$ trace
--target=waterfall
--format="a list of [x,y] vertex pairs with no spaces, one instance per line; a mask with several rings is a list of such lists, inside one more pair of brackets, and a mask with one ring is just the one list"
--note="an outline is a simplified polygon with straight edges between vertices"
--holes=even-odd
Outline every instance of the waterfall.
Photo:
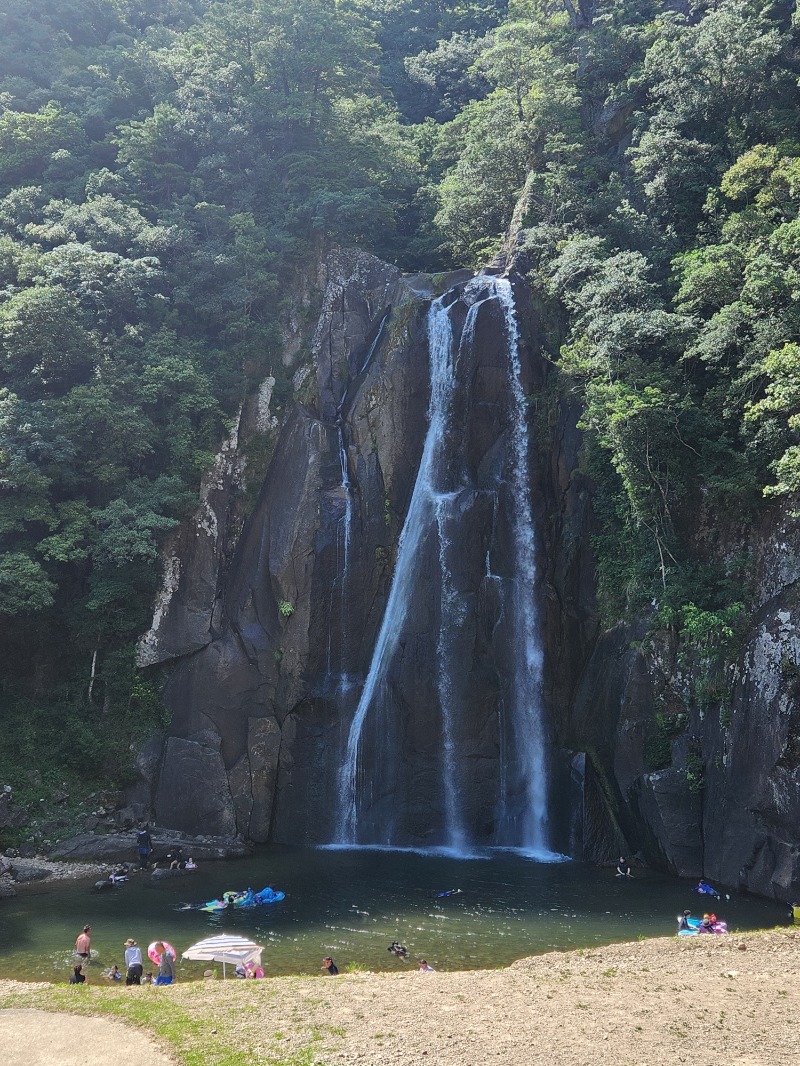
[[[344,513],[337,523],[337,568],[338,580],[333,582],[330,589],[331,608],[328,614],[332,622],[335,616],[333,609],[334,599],[338,598],[338,625],[329,627],[327,674],[330,681],[334,683],[340,708],[344,707],[346,698],[353,684],[353,680],[348,672],[350,660],[347,642],[349,631],[349,595],[353,540],[353,523],[355,500],[353,485],[350,478],[346,431],[346,425],[340,416],[337,421],[342,494],[344,499]],[[335,628],[338,633],[338,655],[336,664],[332,663],[330,634]]]
[[386,310],[381,321],[376,335],[365,357],[358,375],[364,374],[369,366],[373,356],[380,342],[387,322],[391,313],[391,308]]
[[[450,314],[443,297],[432,302],[427,320],[431,383],[427,433],[406,519],[398,543],[395,570],[371,663],[348,733],[338,784],[340,804],[336,840],[338,844],[358,844],[359,798],[372,778],[360,786],[362,737],[369,708],[383,698],[384,681],[404,625],[417,578],[425,537],[434,529],[437,535],[440,578],[440,608],[435,661],[437,693],[441,716],[441,766],[445,841],[448,847],[463,853],[467,843],[462,797],[468,785],[459,772],[458,748],[465,740],[460,724],[458,636],[466,617],[466,607],[453,579],[452,551],[453,505],[464,486],[439,484],[449,469],[445,451],[459,356],[473,345],[479,306],[493,298],[502,309],[508,362],[510,423],[508,469],[514,568],[504,612],[509,617],[502,629],[510,634],[512,675],[498,707],[498,735],[501,759],[498,790],[497,843],[517,845],[542,856],[548,851],[547,812],[547,757],[542,695],[543,661],[536,597],[536,548],[528,470],[529,438],[513,292],[508,280],[480,275],[465,286],[463,299],[469,306],[455,358]],[[344,440],[342,436],[342,481],[348,501],[350,497]],[[492,579],[490,559],[487,551],[486,572]],[[349,510],[345,516],[346,530],[350,521]],[[346,533],[345,561],[349,551]]]
[[511,478],[515,505],[513,517],[515,576],[513,596],[514,630],[514,689],[511,713],[516,753],[520,768],[524,792],[522,820],[515,835],[520,845],[534,852],[548,852],[547,799],[547,752],[543,702],[543,655],[536,597],[536,543],[529,482],[529,442],[526,401],[522,385],[522,372],[519,355],[519,336],[512,288],[508,279],[494,279],[495,290],[504,312],[510,368],[511,416]]
[[447,310],[440,299],[431,304],[428,320],[428,333],[431,373],[431,393],[428,411],[428,428],[419,469],[407,515],[399,541],[394,575],[370,667],[350,728],[339,778],[340,810],[337,843],[356,843],[357,824],[358,760],[363,724],[379,684],[384,678],[404,622],[417,569],[422,541],[430,524],[435,460],[444,432],[452,379],[452,328]]
[[[466,618],[466,608],[454,585],[450,559],[452,539],[448,531],[449,508],[458,497],[458,492],[439,491],[434,497],[435,515],[439,546],[440,594],[439,628],[436,651],[437,687],[442,727],[442,786],[444,805],[445,846],[456,853],[464,853],[467,846],[467,836],[463,818],[462,791],[467,784],[459,779],[457,751],[458,745],[457,725],[459,708],[454,682],[459,673],[459,664],[453,644]],[[468,352],[472,346],[479,307],[492,293],[486,289],[485,278],[479,277],[469,282],[464,291],[467,298],[473,300],[463,326],[445,412],[449,414],[449,402],[455,382],[455,375],[462,352]]]
[[459,802],[460,793],[457,776],[457,741],[455,725],[457,717],[453,681],[457,666],[452,650],[452,636],[464,621],[465,610],[455,588],[449,562],[450,539],[447,532],[447,507],[449,499],[443,496],[436,502],[436,521],[439,538],[439,554],[441,599],[439,633],[437,643],[437,685],[442,721],[442,763],[446,846],[454,851],[463,852],[467,840]]
[[342,576],[342,609],[344,613],[344,599],[348,582],[352,533],[353,501],[352,487],[349,474],[349,467],[344,423],[340,420],[338,429],[339,433],[339,452],[342,480],[342,487],[345,498],[344,533],[344,556]]

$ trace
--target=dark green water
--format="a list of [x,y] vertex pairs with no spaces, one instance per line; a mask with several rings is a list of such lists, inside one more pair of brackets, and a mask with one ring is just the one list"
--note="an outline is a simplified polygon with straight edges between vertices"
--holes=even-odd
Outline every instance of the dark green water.
[[[93,895],[85,882],[44,884],[23,889],[16,899],[0,902],[0,976],[22,979],[66,979],[72,967],[74,939],[85,923],[91,923],[93,958],[88,970],[90,981],[114,961],[123,966],[123,940],[133,936],[144,949],[153,939],[167,939],[181,952],[198,939],[221,932],[247,935],[263,945],[267,975],[317,973],[324,953],[334,957],[343,972],[350,966],[376,971],[409,968],[423,955],[437,969],[453,970],[494,967],[547,950],[587,947],[644,936],[672,935],[676,929],[675,916],[686,907],[702,914],[703,902],[686,883],[646,873],[631,881],[620,881],[610,872],[571,862],[544,864],[510,853],[494,853],[490,859],[460,859],[414,853],[324,850],[266,850],[251,859],[228,863],[209,863],[195,873],[151,887],[147,877],[138,876],[112,892]],[[225,890],[270,884],[285,891],[286,901],[253,911],[228,910],[220,914],[178,909],[182,903],[210,900]],[[715,903],[716,913],[734,929],[767,927],[786,922],[786,906],[735,894],[730,902]],[[408,947],[412,960],[404,964],[386,950],[394,938]],[[182,962],[179,978],[200,977],[205,966]],[[439,900],[436,893],[459,887],[462,893]]]

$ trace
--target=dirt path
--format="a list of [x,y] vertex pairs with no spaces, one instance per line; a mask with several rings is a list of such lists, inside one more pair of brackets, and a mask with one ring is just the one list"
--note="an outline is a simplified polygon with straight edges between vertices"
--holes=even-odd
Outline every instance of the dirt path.
[[175,1066],[175,1060],[164,1056],[151,1038],[118,1022],[100,1018],[47,1013],[39,1010],[12,1010],[0,1010],[0,1062],[25,1062],[27,1066],[84,1066],[88,1062],[145,1062],[150,1066]]
[[[255,1065],[291,1059],[294,1053],[310,1050],[317,1066],[385,1066],[388,1061],[415,1061],[431,1066],[778,1066],[800,1063],[800,934],[785,929],[767,933],[663,939],[570,953],[553,953],[520,961],[506,970],[451,973],[342,974],[338,977],[278,978],[270,980],[185,982],[168,989],[91,989],[94,1004],[101,1010],[105,997],[171,997],[159,1001],[232,1048],[241,1049]],[[131,1057],[131,1033],[115,1024],[116,1035],[93,1045],[103,1060]],[[87,1046],[83,1026],[100,1024],[96,1018],[59,1017],[56,1021],[70,1048]],[[0,1062],[12,1033],[18,1049],[19,1029],[0,1020]],[[35,1048],[41,1023],[33,1021],[23,1047]],[[17,994],[22,986],[0,981],[0,999]],[[133,1054],[138,1060],[161,1064],[156,1050]],[[74,1059],[28,1057],[28,1062],[68,1064]],[[35,1004],[47,1007],[47,988],[34,988]]]

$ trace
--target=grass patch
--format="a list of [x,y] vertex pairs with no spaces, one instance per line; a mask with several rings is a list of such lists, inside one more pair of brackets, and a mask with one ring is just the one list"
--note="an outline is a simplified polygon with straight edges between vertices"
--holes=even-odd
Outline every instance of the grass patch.
[[314,1056],[311,1048],[306,1047],[283,1054],[269,1055],[251,1045],[235,1023],[242,1005],[222,996],[210,1010],[207,992],[202,986],[196,991],[188,985],[181,988],[181,1001],[161,990],[106,989],[87,987],[79,989],[55,986],[34,987],[0,994],[0,1009],[33,1009],[115,1019],[144,1031],[172,1053],[185,1066],[251,1066],[255,1060],[267,1066],[313,1066]]

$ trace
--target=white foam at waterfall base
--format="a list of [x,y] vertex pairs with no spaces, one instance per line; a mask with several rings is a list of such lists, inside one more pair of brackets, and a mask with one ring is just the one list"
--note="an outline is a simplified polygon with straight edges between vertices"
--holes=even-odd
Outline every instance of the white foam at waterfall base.
[[446,858],[458,860],[486,860],[491,858],[491,852],[496,849],[441,846],[417,846],[367,843],[363,844],[353,843],[330,843],[316,846],[321,850],[337,851],[372,852],[410,854],[434,858]]
[[420,846],[367,843],[363,844],[330,843],[317,845],[318,850],[353,852],[405,853],[434,858],[446,858],[462,861],[487,861],[500,854],[510,854],[539,863],[548,864],[568,862],[574,861],[570,856],[548,850],[519,847],[475,846],[452,847],[445,845]]
[[547,864],[569,862],[573,861],[572,857],[568,855],[546,849],[529,847],[510,847],[497,847],[490,849],[495,852],[501,852],[513,854],[523,858],[529,859],[535,862]]

